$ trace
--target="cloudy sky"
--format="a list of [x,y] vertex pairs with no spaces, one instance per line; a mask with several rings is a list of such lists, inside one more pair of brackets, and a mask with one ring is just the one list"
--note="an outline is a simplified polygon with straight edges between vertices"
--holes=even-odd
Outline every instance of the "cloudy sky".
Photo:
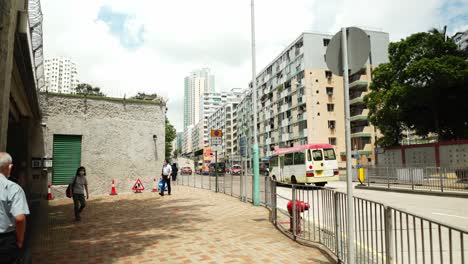
[[[250,0],[59,0],[41,0],[44,17],[44,57],[65,56],[72,58],[77,64],[80,81],[99,86],[109,96],[132,96],[138,92],[157,93],[169,99],[168,117],[178,130],[182,130],[183,116],[183,78],[195,68],[209,67],[216,76],[216,91],[225,91],[235,87],[246,87],[251,76],[250,33]],[[432,27],[440,28],[447,24],[450,34],[468,28],[468,0],[268,0],[256,0],[257,70],[261,69],[282,51],[284,47],[297,38],[301,32],[308,31],[334,34],[343,26],[353,26],[389,32],[391,41],[396,41],[418,31],[426,31]]]

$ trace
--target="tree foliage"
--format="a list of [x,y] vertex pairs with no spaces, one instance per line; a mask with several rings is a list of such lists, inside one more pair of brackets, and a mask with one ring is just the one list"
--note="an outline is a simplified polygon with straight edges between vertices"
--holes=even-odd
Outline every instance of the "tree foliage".
[[106,95],[102,92],[101,91],[99,87],[93,87],[92,85],[84,83],[81,83],[80,85],[79,83],[75,89],[75,93],[81,95],[100,96],[104,96]]
[[170,157],[172,150],[172,143],[176,137],[176,130],[166,117],[165,124],[165,157],[168,158]]
[[377,143],[382,146],[397,145],[403,137],[402,130],[407,129],[413,130],[417,135],[424,137],[431,133],[437,134],[440,140],[463,139],[468,137],[468,97],[468,66],[467,55],[462,51],[458,50],[456,45],[451,39],[445,40],[445,33],[432,29],[430,33],[416,33],[401,41],[389,45],[389,62],[381,65],[374,70],[370,93],[366,96],[365,100],[370,111],[370,121],[379,128],[383,135]]

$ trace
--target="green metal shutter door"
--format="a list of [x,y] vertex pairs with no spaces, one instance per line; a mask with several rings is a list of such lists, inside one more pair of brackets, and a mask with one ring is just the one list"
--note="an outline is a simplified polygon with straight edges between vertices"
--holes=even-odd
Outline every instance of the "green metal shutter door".
[[76,171],[81,165],[81,136],[63,135],[54,135],[53,148],[53,170],[52,185],[65,185],[70,184],[72,180],[75,175]]

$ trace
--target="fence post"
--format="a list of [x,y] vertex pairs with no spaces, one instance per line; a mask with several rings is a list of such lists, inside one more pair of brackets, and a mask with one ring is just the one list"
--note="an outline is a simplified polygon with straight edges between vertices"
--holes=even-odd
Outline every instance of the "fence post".
[[443,186],[443,181],[442,172],[442,168],[440,167],[437,168],[439,172],[440,183],[441,191],[442,192],[444,191]]
[[276,182],[271,180],[270,179],[271,197],[271,205],[272,217],[272,221],[276,227],[277,220],[276,218],[277,216],[277,212],[276,195]]
[[267,193],[267,178],[268,177],[264,176],[264,194],[265,200],[265,204],[268,208]]
[[387,167],[386,170],[387,171],[386,175],[388,183],[388,189],[390,189],[390,178],[389,171],[389,167]]
[[297,224],[296,218],[297,220],[296,203],[296,187],[293,183],[291,188],[292,192],[292,212],[293,216],[291,220],[292,221],[294,222],[292,223],[293,229],[293,238],[295,242],[297,238],[297,228],[296,224]]
[[393,245],[393,235],[392,228],[393,230],[392,223],[392,208],[390,207],[385,206],[384,209],[385,230],[385,250],[386,264],[392,264],[393,262],[393,250],[394,252]]
[[340,224],[340,211],[339,196],[338,198],[339,194],[338,192],[334,192],[333,196],[334,204],[334,208],[335,210],[333,211],[335,223],[335,245],[336,255],[338,258],[339,264],[341,260],[340,249],[340,242],[341,238],[340,233],[341,235]]
[[[369,168],[364,168],[364,177],[367,177],[368,181],[368,186],[370,186],[370,175],[368,169]],[[358,173],[359,175],[359,170]]]
[[231,186],[230,184],[231,192],[231,196],[233,196],[233,177],[232,173],[230,173],[231,175]]
[[414,170],[412,168],[408,168],[408,172],[410,173],[411,181],[412,190],[414,190]]

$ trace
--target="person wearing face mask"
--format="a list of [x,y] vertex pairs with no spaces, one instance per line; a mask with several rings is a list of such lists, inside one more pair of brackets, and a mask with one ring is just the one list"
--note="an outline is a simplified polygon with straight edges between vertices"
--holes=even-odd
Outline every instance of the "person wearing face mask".
[[86,189],[86,199],[89,199],[89,194],[87,181],[86,176],[86,171],[85,167],[79,167],[74,178],[72,185],[73,194],[74,208],[75,217],[76,221],[80,221],[81,219],[80,214],[82,211],[86,206],[86,202],[84,192]]
[[11,156],[5,152],[0,152],[0,264],[7,263],[15,263],[20,256],[20,253],[23,247],[24,236],[26,228],[26,215],[30,214],[25,194],[21,187],[17,184],[7,179],[10,175],[13,166]]

